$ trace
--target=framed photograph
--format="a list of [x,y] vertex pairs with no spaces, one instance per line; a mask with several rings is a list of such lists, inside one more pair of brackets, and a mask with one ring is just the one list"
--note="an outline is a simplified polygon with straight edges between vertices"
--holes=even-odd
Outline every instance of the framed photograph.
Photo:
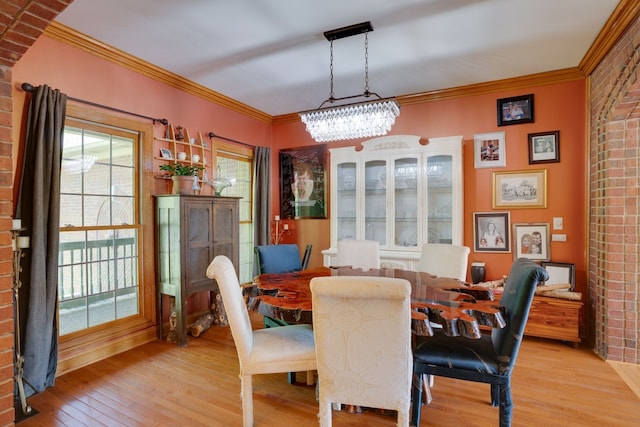
[[160,154],[162,158],[166,159],[173,160],[173,156],[171,151],[169,149],[161,148],[160,150]]
[[326,218],[326,190],[325,145],[315,145],[315,146],[281,150],[279,155],[280,167],[280,215],[282,219],[315,218]]
[[475,168],[483,168],[506,167],[506,155],[505,132],[497,132],[493,133],[474,134],[474,160]]
[[506,208],[547,208],[547,202],[546,196],[547,190],[547,171],[546,170],[532,170],[501,172],[493,172],[493,209]]
[[514,260],[521,257],[542,261],[549,261],[550,257],[549,232],[549,223],[518,223],[513,225],[513,230]]
[[484,213],[474,213],[474,252],[511,252],[510,245],[510,216],[509,212],[488,212]]
[[498,99],[497,104],[498,126],[502,126],[527,123],[534,123],[534,98],[532,93],[528,95]]
[[545,283],[546,285],[561,284],[571,284],[569,291],[575,291],[575,264],[571,263],[543,262],[542,261],[541,266],[546,269],[549,275],[549,279]]
[[546,163],[554,163],[560,161],[559,142],[559,131],[549,131],[551,132],[532,133],[528,134],[529,147],[529,164]]

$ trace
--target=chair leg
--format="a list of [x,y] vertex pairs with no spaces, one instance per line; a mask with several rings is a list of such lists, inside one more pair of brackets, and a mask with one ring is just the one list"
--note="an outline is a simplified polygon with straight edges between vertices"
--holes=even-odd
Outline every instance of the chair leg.
[[491,406],[495,407],[499,406],[500,402],[500,389],[498,385],[496,384],[491,384],[491,390],[490,388],[491,394]]
[[407,409],[398,409],[397,412],[397,424],[399,427],[402,426],[409,426],[410,415],[409,412],[409,408],[405,408]]
[[432,375],[423,375],[423,390],[425,394],[424,401],[425,404],[428,405],[432,402],[432,395],[430,390],[433,385],[433,380],[434,376]]
[[321,397],[319,401],[319,414],[318,412],[319,426],[322,427],[332,427],[332,406],[331,402],[330,402],[325,399]]
[[511,427],[513,405],[512,400],[510,385],[509,381],[507,384],[501,384],[499,387],[500,396],[499,415],[499,427]]
[[423,374],[415,374],[413,380],[412,403],[411,422],[411,426],[419,426],[420,422],[421,409],[422,403],[423,378]]
[[240,375],[241,383],[241,397],[242,401],[243,421],[243,427],[253,427],[253,407],[252,384],[252,376],[248,375]]

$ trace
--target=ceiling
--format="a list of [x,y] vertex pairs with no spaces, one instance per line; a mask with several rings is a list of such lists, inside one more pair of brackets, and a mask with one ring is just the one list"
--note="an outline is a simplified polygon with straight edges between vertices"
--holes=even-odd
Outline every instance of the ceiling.
[[[55,19],[60,23],[125,52],[273,116],[316,108],[330,95],[330,44],[322,35],[326,31],[370,20],[374,30],[368,34],[369,89],[383,97],[415,94],[577,66],[617,5],[619,0],[325,0],[105,0],[76,0]],[[334,41],[334,96],[343,97],[362,94],[365,87],[364,36],[360,35]]]

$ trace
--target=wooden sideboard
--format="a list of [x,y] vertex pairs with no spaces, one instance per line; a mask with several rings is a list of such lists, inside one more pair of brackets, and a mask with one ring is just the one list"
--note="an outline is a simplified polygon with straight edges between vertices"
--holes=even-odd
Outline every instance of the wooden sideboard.
[[561,340],[572,343],[576,347],[581,341],[580,329],[583,303],[579,301],[568,300],[556,298],[540,296],[535,296],[530,312],[529,318],[525,330],[525,335]]

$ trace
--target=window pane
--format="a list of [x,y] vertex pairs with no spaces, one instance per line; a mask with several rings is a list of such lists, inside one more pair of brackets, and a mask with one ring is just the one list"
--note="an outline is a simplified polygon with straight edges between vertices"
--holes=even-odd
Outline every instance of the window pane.
[[[61,177],[61,222],[59,264],[59,298],[60,334],[63,335],[139,313],[138,246],[138,230],[135,215],[137,171],[135,158],[137,139],[114,134],[67,126],[64,133],[63,166]],[[80,232],[70,227],[84,227]],[[93,124],[86,127],[97,127]]]
[[99,164],[94,164],[89,171],[85,172],[83,178],[84,182],[83,189],[84,194],[103,195],[109,195],[111,190],[111,184],[110,175],[111,169],[109,165]]
[[251,188],[252,168],[252,163],[250,159],[242,160],[235,158],[224,157],[224,153],[218,153],[217,162],[217,175],[227,178],[231,181],[232,186],[225,189],[224,196],[236,196],[241,197],[239,204],[239,217],[240,221],[239,232],[239,279],[240,283],[245,283],[250,282],[253,278],[253,260],[254,254],[252,214],[252,192]]

